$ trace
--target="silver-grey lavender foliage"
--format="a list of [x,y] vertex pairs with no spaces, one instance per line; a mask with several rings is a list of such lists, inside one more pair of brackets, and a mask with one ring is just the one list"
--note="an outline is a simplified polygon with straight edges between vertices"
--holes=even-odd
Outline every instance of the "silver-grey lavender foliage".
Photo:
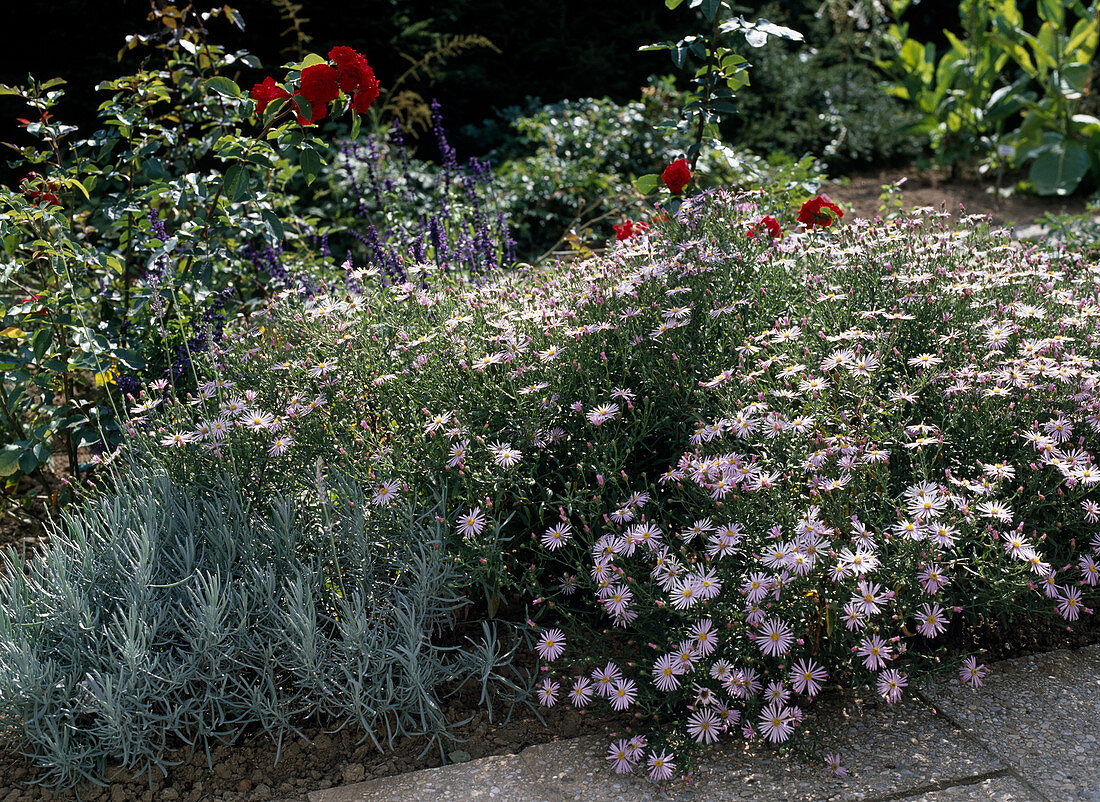
[[64,786],[101,778],[108,761],[137,770],[164,766],[164,750],[182,742],[206,749],[258,724],[279,742],[309,719],[336,727],[356,724],[378,747],[409,734],[424,734],[440,746],[449,728],[440,700],[461,683],[472,681],[485,702],[494,693],[515,702],[527,685],[509,666],[512,654],[489,625],[462,646],[452,631],[453,611],[465,601],[451,589],[456,571],[444,545],[447,532],[434,516],[443,511],[373,510],[356,484],[330,476],[323,503],[282,499],[264,509],[253,509],[227,478],[204,493],[143,468],[79,510],[63,514],[46,552],[23,567],[4,551],[0,580],[0,732],[18,732],[19,746],[43,771],[43,779]]

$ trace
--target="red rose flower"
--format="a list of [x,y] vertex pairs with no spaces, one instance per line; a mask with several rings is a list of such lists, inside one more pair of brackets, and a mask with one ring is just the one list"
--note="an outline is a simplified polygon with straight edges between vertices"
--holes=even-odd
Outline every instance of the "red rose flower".
[[644,222],[634,222],[629,219],[622,223],[613,225],[612,227],[616,233],[616,241],[624,241],[642,233],[648,229],[648,224]]
[[762,229],[767,231],[773,239],[781,238],[782,234],[778,221],[773,217],[769,216],[765,216],[756,223],[750,226],[745,235],[750,238],[755,238]]
[[373,73],[364,56],[353,49],[345,46],[336,46],[329,51],[328,58],[336,64],[336,68],[339,88],[349,96],[361,88],[368,74],[373,78]]
[[828,227],[844,216],[844,212],[834,203],[829,200],[827,196],[818,195],[804,203],[801,208],[797,219],[808,229],[812,229],[816,227]]
[[309,100],[314,107],[314,119],[318,119],[316,112],[317,104],[324,105],[336,99],[339,91],[337,70],[327,64],[316,64],[302,70],[300,83],[299,94]]
[[673,194],[679,194],[691,179],[692,175],[686,158],[680,158],[668,166],[663,172],[661,176],[663,182]]
[[353,97],[352,104],[353,110],[360,114],[364,114],[379,95],[380,85],[372,69],[364,60],[363,64],[364,68],[358,90]]
[[[328,109],[326,103],[321,103],[309,101],[309,105],[311,112],[309,117],[304,116],[300,111],[296,112],[299,124],[306,126],[310,125],[324,118],[327,114]],[[305,97],[300,92],[296,92],[293,97]]]
[[255,84],[250,92],[250,96],[256,103],[258,114],[263,114],[270,102],[279,98],[286,98],[290,97],[290,93],[282,87],[278,85],[273,77],[268,76],[262,83]]
[[32,172],[20,181],[20,190],[27,199],[37,205],[41,199],[45,204],[62,205],[58,197],[55,193],[61,189],[60,185],[53,181],[45,181],[40,185],[45,187],[41,189],[33,188],[32,182],[39,181],[39,174]]

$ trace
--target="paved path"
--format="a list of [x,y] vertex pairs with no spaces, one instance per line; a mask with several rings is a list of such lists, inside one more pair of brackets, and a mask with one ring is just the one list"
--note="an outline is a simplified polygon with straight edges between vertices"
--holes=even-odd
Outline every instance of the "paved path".
[[[855,715],[838,709],[815,711],[805,731],[829,734],[819,751],[838,751],[851,776],[839,779],[821,768],[767,748],[727,744],[706,754],[693,787],[677,790],[674,799],[698,802],[745,800],[855,800],[913,802],[960,802],[964,800],[999,800],[1003,802],[1100,802],[1100,645],[1073,651],[1060,651],[996,663],[982,690],[973,691],[947,679],[923,686],[903,704],[875,706]],[[500,802],[637,802],[664,799],[643,777],[613,775],[605,762],[606,738],[587,737],[530,747],[515,755],[503,755],[310,793],[310,802],[459,802],[496,799]]]

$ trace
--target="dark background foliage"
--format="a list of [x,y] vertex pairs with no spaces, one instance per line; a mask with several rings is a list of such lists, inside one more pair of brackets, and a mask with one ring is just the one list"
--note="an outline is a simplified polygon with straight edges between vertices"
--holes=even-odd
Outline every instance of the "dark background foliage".
[[[300,16],[309,20],[302,27],[313,39],[309,49],[322,54],[335,44],[349,44],[365,53],[385,85],[408,66],[401,53],[418,56],[430,49],[436,34],[477,34],[491,39],[501,53],[478,48],[447,63],[434,81],[415,86],[426,98],[435,97],[443,103],[451,130],[493,115],[494,110],[521,103],[530,95],[546,100],[607,95],[621,101],[636,97],[650,74],[670,69],[665,54],[636,52],[640,44],[683,34],[690,19],[686,13],[669,11],[660,3],[639,3],[635,0],[520,0],[456,0],[446,3],[427,0],[305,0]],[[117,54],[129,33],[150,32],[148,0],[53,0],[8,4],[0,37],[5,57],[0,65],[0,83],[19,83],[30,73],[41,79],[57,76],[69,80],[62,115],[82,128],[91,124],[98,101],[94,84],[120,74]],[[221,20],[214,22],[216,38],[231,49],[246,48],[273,71],[290,56],[282,51],[292,40],[282,35],[287,25],[271,0],[236,0],[230,4],[241,12],[247,27],[243,33]],[[0,140],[18,136],[14,118],[24,111],[11,101],[0,106]],[[249,85],[263,75],[241,74],[240,83]],[[129,54],[123,64],[136,66],[137,57]]]
[[[680,37],[692,29],[692,19],[685,7],[669,12],[660,1],[627,0],[453,0],[300,0],[304,31],[314,38],[309,48],[322,54],[335,44],[348,44],[365,52],[384,84],[402,72],[408,63],[401,55],[419,56],[431,48],[436,35],[477,34],[489,38],[502,52],[474,49],[446,63],[433,79],[414,86],[427,98],[439,98],[462,156],[472,155],[478,144],[463,140],[460,131],[532,96],[548,102],[571,98],[607,96],[619,102],[636,99],[648,76],[672,71],[665,53],[638,53],[639,44]],[[100,98],[93,86],[137,66],[140,56],[130,53],[120,66],[117,56],[127,34],[151,32],[148,0],[38,0],[5,4],[0,41],[5,58],[0,63],[0,83],[20,83],[31,73],[41,80],[60,76],[69,82],[60,115],[88,134]],[[232,49],[244,48],[257,55],[272,72],[289,59],[287,25],[272,0],[233,0],[247,24],[243,33],[220,19],[214,23],[216,38]],[[819,8],[818,0],[787,0],[744,7],[747,17],[763,14],[805,25]],[[0,141],[21,141],[16,119],[26,111],[6,97],[0,104]],[[914,36],[935,36],[947,19],[933,19],[932,9],[919,6],[908,14]],[[237,78],[247,86],[263,76],[248,70]],[[209,0],[195,5],[206,9]]]

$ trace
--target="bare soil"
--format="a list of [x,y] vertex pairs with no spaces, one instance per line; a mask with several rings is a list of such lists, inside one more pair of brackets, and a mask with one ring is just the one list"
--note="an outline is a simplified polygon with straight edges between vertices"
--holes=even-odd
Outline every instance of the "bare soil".
[[[951,178],[942,170],[909,167],[879,169],[853,175],[849,178],[828,183],[822,189],[849,214],[856,217],[873,218],[881,214],[883,187],[905,179],[901,187],[902,207],[907,210],[919,207],[941,208],[955,214],[987,214],[994,225],[1017,226],[1030,225],[1046,214],[1080,214],[1087,211],[1088,200],[1080,197],[1041,197],[1016,193],[1006,196],[997,193],[997,180],[981,180],[976,176]],[[1005,187],[1011,186],[1015,177],[1005,177],[1000,184]]]

